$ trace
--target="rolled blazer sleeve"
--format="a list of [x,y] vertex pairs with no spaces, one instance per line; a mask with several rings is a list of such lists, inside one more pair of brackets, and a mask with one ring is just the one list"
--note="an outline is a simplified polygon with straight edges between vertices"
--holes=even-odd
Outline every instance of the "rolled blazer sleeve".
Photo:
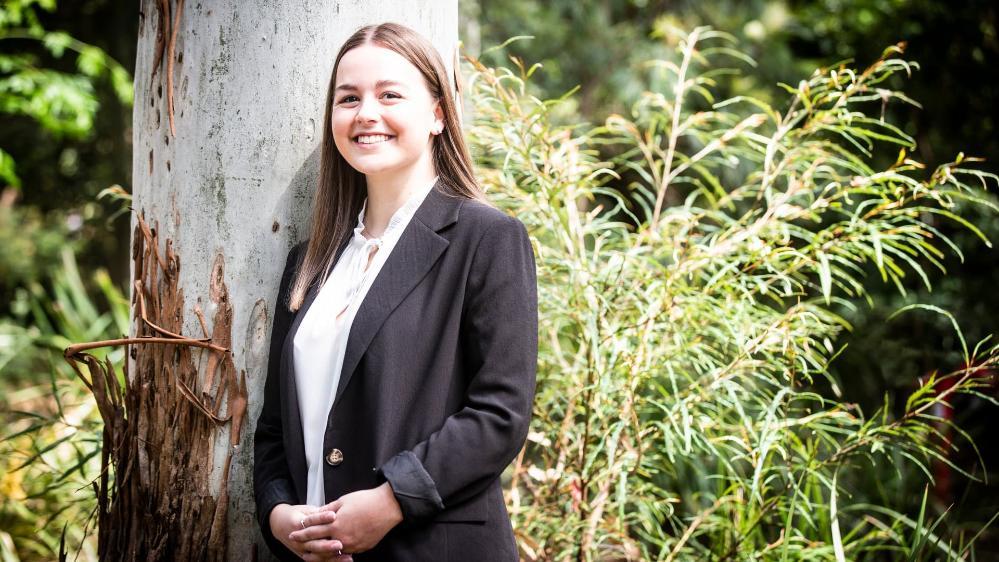
[[537,284],[534,254],[526,228],[518,219],[504,215],[486,228],[476,247],[467,280],[462,323],[462,341],[472,374],[462,409],[448,417],[442,427],[411,449],[399,452],[377,470],[390,484],[402,510],[404,520],[412,522],[428,519],[449,506],[458,504],[481,493],[496,479],[519,452],[527,436],[536,385],[538,338]]
[[258,418],[254,436],[254,461],[253,472],[254,492],[258,521],[263,537],[273,553],[293,554],[272,535],[269,524],[269,517],[273,508],[280,503],[297,504],[284,450],[280,395],[280,368],[282,345],[290,327],[293,315],[286,305],[290,284],[297,265],[299,251],[302,245],[300,243],[289,251],[276,300],[270,343],[267,373],[262,410]]

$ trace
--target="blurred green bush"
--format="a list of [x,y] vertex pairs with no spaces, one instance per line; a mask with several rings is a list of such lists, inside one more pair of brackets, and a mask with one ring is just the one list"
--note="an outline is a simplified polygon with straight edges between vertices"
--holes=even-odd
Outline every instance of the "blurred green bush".
[[[3,382],[3,392],[0,396],[0,528],[0,560],[56,560],[61,548],[82,560],[96,560],[95,512],[97,504],[93,484],[101,469],[101,420],[92,396],[63,358],[63,349],[71,343],[109,339],[128,334],[128,300],[112,282],[104,269],[95,271],[90,288],[79,274],[70,248],[61,251],[62,264],[50,277],[51,290],[35,281],[17,291],[10,318],[0,319],[0,378]],[[124,363],[124,349],[95,349],[98,359],[110,358],[116,366]],[[100,297],[108,311],[99,312],[96,297]]]
[[[62,356],[62,349],[71,342],[88,341],[127,334],[128,304],[105,270],[98,267],[85,281],[77,269],[76,254],[84,244],[85,222],[95,215],[95,203],[73,208],[42,209],[32,205],[17,205],[17,200],[35,185],[24,185],[19,168],[7,146],[0,146],[0,296],[5,304],[0,319],[0,479],[0,557],[1,561],[57,559],[63,550],[86,560],[96,559],[95,536],[90,536],[96,500],[91,485],[100,469],[101,429],[94,401]],[[0,8],[0,112],[5,120],[5,133],[20,131],[24,122],[44,131],[52,140],[71,139],[82,140],[92,137],[99,100],[94,84],[106,79],[121,102],[132,102],[131,74],[99,48],[78,40],[64,31],[47,30],[41,22],[43,13],[55,11],[55,0],[5,0]],[[75,59],[71,70],[56,67],[68,52]],[[73,151],[67,151],[58,165],[62,168],[73,167]],[[122,350],[110,350],[110,358],[118,364],[124,359]],[[23,135],[18,150],[25,150]]]
[[[871,412],[844,397],[842,382],[829,370],[851,325],[836,310],[872,302],[868,267],[902,291],[905,277],[926,278],[926,267],[942,268],[942,256],[960,251],[931,219],[942,219],[983,237],[977,227],[955,213],[959,200],[995,216],[999,208],[983,187],[999,180],[962,155],[932,171],[910,157],[916,141],[878,114],[885,103],[914,103],[887,81],[918,66],[891,46],[869,67],[821,67],[796,84],[783,85],[787,98],[774,104],[746,95],[725,99],[715,97],[716,77],[741,73],[750,60],[731,35],[702,26],[689,32],[665,24],[657,33],[677,47],[676,56],[644,64],[650,85],[625,115],[612,114],[601,126],[566,125],[558,116],[563,99],[537,99],[527,84],[540,69],[512,58],[518,69],[489,68],[474,60],[471,87],[475,121],[470,133],[489,195],[526,223],[537,245],[541,314],[539,387],[529,445],[511,470],[508,501],[525,558],[535,560],[960,560],[969,555],[977,530],[948,529],[926,504],[930,465],[947,460],[957,443],[938,439],[947,428],[963,434],[934,411],[960,394],[989,400],[979,368],[948,369],[921,381],[897,414],[887,403]],[[967,365],[994,367],[999,349],[986,339],[971,347],[953,322]],[[918,314],[951,315],[938,307],[916,304],[895,310],[896,323]],[[873,150],[888,145],[898,154],[892,166],[873,168]]]

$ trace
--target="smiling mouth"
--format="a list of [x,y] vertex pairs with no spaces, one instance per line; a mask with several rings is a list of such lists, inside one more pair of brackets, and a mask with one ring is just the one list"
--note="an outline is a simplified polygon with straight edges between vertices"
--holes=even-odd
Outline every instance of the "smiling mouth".
[[353,137],[353,141],[359,144],[368,145],[378,144],[395,138],[393,135],[375,134],[373,135],[360,135]]

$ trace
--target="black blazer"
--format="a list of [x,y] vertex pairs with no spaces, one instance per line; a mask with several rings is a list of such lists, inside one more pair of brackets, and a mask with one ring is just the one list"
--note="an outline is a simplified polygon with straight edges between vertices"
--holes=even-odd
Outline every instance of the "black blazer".
[[[373,282],[357,312],[348,337],[342,372],[324,437],[326,502],[347,493],[389,482],[405,517],[374,549],[354,556],[355,560],[444,560],[517,561],[517,549],[498,476],[519,452],[526,438],[534,399],[537,358],[537,291],[534,255],[526,229],[519,220],[478,201],[446,195],[438,182],[425,198]],[[284,561],[298,558],[274,538],[269,528],[269,513],[278,503],[305,504],[307,475],[292,356],[294,334],[318,291],[313,286],[297,314],[286,308],[289,285],[305,247],[304,241],[289,251],[276,304],[263,406],[255,429],[254,490],[259,524],[267,545]]]

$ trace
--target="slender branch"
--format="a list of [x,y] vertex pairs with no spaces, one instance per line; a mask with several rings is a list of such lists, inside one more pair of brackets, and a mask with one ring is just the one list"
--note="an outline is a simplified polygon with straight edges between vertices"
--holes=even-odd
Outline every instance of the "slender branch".
[[230,349],[200,340],[184,337],[179,338],[169,337],[153,337],[143,336],[141,337],[122,338],[74,344],[65,347],[64,356],[67,360],[74,360],[76,355],[88,350],[103,347],[136,344],[159,344],[184,345],[203,348],[224,354]]
[[666,191],[669,185],[672,164],[680,132],[679,125],[682,107],[686,89],[686,75],[701,29],[696,27],[686,39],[683,58],[677,78],[674,102],[672,110],[672,125],[669,138],[667,151],[663,167],[662,183],[658,187],[657,198],[651,223],[649,227],[650,232],[656,232]]

